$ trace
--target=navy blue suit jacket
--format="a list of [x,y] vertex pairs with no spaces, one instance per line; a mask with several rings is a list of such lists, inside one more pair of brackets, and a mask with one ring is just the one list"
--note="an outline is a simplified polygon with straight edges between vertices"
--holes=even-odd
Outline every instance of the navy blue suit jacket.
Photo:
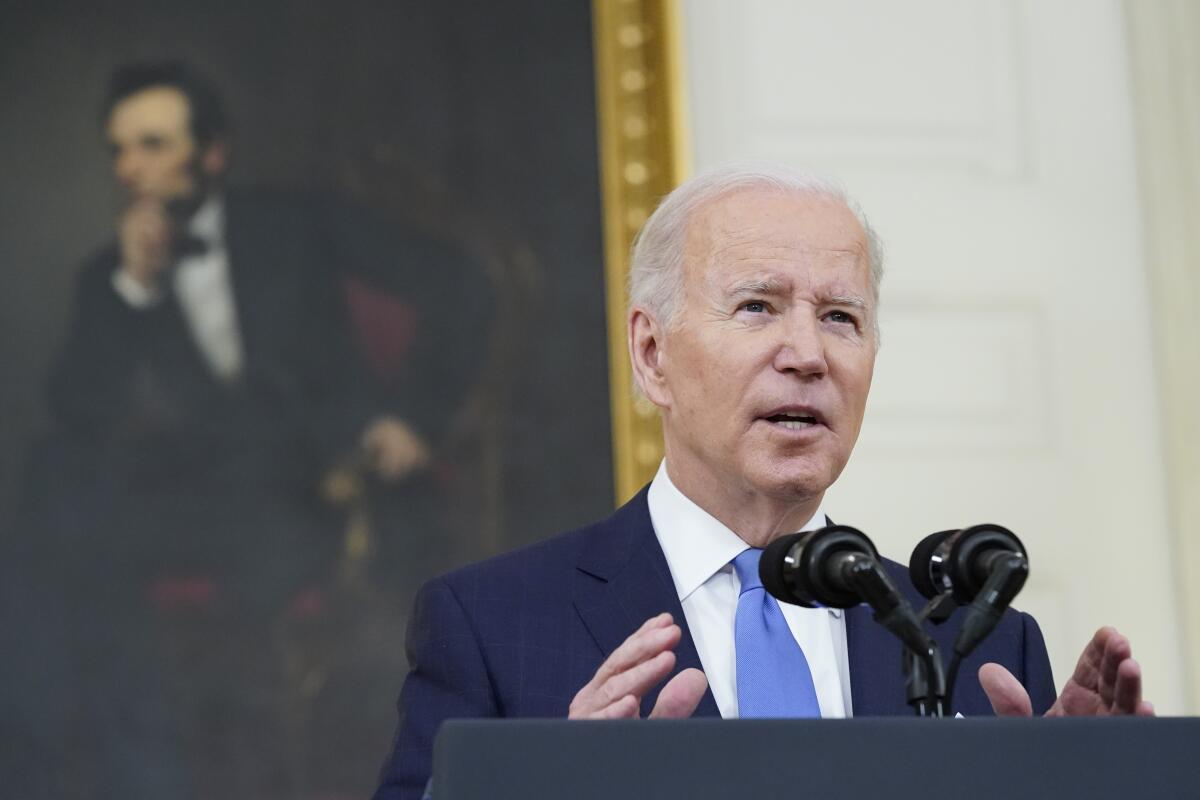
[[[675,670],[702,668],[663,553],[653,532],[644,490],[609,519],[454,572],[425,584],[417,598],[406,642],[410,670],[399,697],[399,728],[375,800],[418,799],[430,773],[433,740],[442,721],[452,718],[507,717],[566,717],[571,698],[591,679],[603,660],[647,619],[668,610],[683,629]],[[1045,646],[1038,626],[1029,615],[1010,610],[992,634],[962,666],[955,694],[955,709],[968,716],[993,713],[976,677],[979,665],[991,661],[1004,665],[1026,686],[1038,714],[1053,704],[1055,693]],[[873,622],[869,608],[860,606],[845,613],[853,715],[858,716],[908,715],[899,641]],[[911,585],[906,568],[889,561],[888,570],[916,608],[923,602]],[[950,653],[960,611],[951,622],[934,631],[944,653]],[[712,694],[707,691],[695,715],[720,716]],[[643,698],[641,712],[648,715],[657,697],[657,689]]]

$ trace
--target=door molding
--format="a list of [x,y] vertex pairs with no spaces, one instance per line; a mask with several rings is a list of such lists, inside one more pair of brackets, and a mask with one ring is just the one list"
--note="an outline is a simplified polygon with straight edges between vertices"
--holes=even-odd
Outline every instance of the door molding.
[[1195,413],[1200,406],[1200,302],[1200,6],[1188,0],[1125,0],[1138,135],[1147,268],[1156,325],[1156,350],[1162,412],[1162,435],[1176,579],[1182,622],[1179,645],[1184,654],[1190,710],[1200,714],[1200,420]]

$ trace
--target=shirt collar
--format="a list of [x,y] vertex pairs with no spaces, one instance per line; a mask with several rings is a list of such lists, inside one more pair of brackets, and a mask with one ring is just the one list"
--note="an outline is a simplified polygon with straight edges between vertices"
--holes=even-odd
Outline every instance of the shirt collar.
[[[681,603],[748,546],[740,537],[682,493],[669,478],[664,460],[650,486],[647,499],[653,528],[666,558]],[[826,525],[823,509],[819,508],[801,530],[812,530]]]
[[216,247],[222,245],[224,230],[224,215],[223,202],[218,194],[210,194],[203,202],[188,222],[187,229],[189,234],[201,240],[210,247]]

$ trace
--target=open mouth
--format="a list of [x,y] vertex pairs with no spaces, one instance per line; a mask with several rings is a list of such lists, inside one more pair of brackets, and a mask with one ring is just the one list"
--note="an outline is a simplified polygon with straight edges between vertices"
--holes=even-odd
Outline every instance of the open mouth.
[[816,426],[820,421],[814,416],[801,414],[781,413],[769,416],[764,418],[769,422],[789,430],[801,430]]

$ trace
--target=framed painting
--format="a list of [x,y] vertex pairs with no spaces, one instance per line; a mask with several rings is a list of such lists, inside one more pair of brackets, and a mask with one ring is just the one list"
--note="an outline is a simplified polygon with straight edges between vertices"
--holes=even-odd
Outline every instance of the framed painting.
[[0,769],[13,793],[28,797],[350,797],[369,793],[395,727],[393,704],[405,671],[403,627],[415,589],[431,575],[599,518],[648,478],[660,458],[654,414],[632,402],[623,340],[624,270],[631,236],[683,169],[673,3],[667,2],[383,4],[359,0],[298,5],[272,0],[228,9],[136,0],[96,4],[61,1],[5,10],[0,42],[0,91],[6,110],[0,248],[9,287],[0,297],[0,524],[4,706],[0,722]]

